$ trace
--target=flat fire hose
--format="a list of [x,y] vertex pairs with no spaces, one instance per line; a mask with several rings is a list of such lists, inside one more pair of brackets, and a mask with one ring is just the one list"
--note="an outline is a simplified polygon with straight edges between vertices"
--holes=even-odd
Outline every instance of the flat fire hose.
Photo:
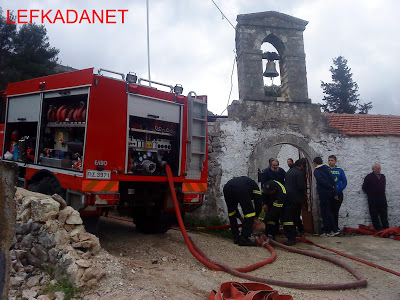
[[293,297],[289,295],[281,295],[271,287],[267,285],[258,283],[246,283],[230,282],[226,282],[220,285],[219,291],[212,291],[209,295],[208,300],[223,300],[227,299],[232,300],[234,299],[247,300],[255,299],[260,300],[293,300]]
[[[400,272],[395,271],[379,265],[370,262],[330,248],[317,244],[306,238],[304,236],[296,238],[296,242],[302,242],[311,244],[315,246],[335,253],[342,256],[362,263],[367,265],[395,275],[400,277]],[[399,234],[394,236],[393,239],[399,238],[397,239],[400,240],[400,227],[386,229],[378,232],[364,225],[359,225],[360,227],[359,229],[349,228],[345,228],[343,231],[347,233],[352,233],[373,235],[375,237],[380,237],[388,234],[399,233]],[[187,227],[187,229],[198,230],[208,230],[219,229],[230,228],[230,225],[223,225],[221,226],[199,227]]]
[[375,264],[359,258],[350,255],[324,246],[317,244],[303,237],[297,239],[302,242],[311,244],[317,247],[333,252],[337,254],[348,258],[365,264],[375,268],[377,268],[384,271],[395,275],[400,277],[400,273],[382,266]]
[[[291,252],[298,253],[312,257],[322,259],[328,261],[345,269],[350,272],[353,276],[357,278],[357,281],[348,283],[332,284],[314,284],[289,282],[271,279],[262,278],[249,275],[221,263],[215,262],[205,256],[205,254],[196,250],[186,231],[182,218],[178,202],[175,191],[172,171],[167,163],[163,163],[167,174],[170,189],[173,200],[175,213],[184,239],[189,250],[196,259],[209,268],[215,270],[223,270],[230,274],[244,279],[261,283],[269,284],[291,288],[304,289],[335,290],[347,289],[365,287],[367,286],[367,281],[363,275],[359,272],[343,262],[331,257],[302,250],[296,249],[283,245],[272,240],[269,242],[273,245],[282,248]],[[270,245],[265,241],[261,245],[269,249]],[[261,243],[260,239],[257,243]]]
[[374,237],[391,238],[395,240],[400,240],[400,227],[394,227],[385,229],[380,231],[376,231],[373,227],[374,226],[367,226],[360,224],[359,223],[359,228],[348,228],[346,227],[342,230],[346,233],[362,234],[369,235],[373,235]]

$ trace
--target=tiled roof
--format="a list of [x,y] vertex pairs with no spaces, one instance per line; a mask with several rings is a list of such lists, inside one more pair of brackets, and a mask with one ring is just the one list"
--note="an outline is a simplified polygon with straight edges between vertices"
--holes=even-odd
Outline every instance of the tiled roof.
[[340,114],[328,113],[330,114],[323,114],[329,117],[329,126],[343,132],[348,135],[368,136],[369,135],[391,135],[400,136],[400,116],[392,115],[380,115],[358,114]]

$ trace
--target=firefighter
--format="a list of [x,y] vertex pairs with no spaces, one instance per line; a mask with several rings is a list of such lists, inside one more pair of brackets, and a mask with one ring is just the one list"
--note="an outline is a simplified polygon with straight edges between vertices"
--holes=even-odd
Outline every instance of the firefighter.
[[[261,191],[260,191],[257,183],[253,180],[245,176],[236,177],[228,181],[223,188],[224,197],[228,210],[228,214],[234,241],[234,243],[240,246],[254,246],[254,244],[249,238],[252,232],[252,228],[256,217],[260,214],[262,207]],[[242,229],[240,234],[239,231],[237,220],[238,219],[242,220]],[[240,204],[244,217],[241,216],[238,210],[238,204]],[[254,204],[253,206],[252,200],[254,200]]]
[[301,217],[301,213],[302,207],[304,200],[304,195],[306,186],[305,185],[303,169],[304,171],[304,165],[301,160],[297,160],[294,165],[286,174],[285,181],[285,185],[287,193],[288,202],[295,207],[294,211],[293,220],[297,228],[300,235],[304,235],[304,227],[302,223]]
[[296,231],[293,220],[293,217],[295,209],[295,205],[287,201],[287,193],[285,188],[279,181],[273,180],[269,180],[265,185],[263,192],[270,196],[270,204],[264,220],[266,227],[265,232],[268,237],[274,239],[279,230],[279,221],[282,217],[283,226],[285,234],[288,240],[285,244],[289,246],[296,244]]

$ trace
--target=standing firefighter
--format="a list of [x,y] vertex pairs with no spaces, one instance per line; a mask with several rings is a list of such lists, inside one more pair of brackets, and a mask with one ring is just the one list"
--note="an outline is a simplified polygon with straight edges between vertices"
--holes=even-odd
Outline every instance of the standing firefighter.
[[266,235],[274,239],[279,230],[279,221],[281,216],[282,218],[283,226],[285,234],[288,240],[286,244],[290,246],[295,244],[296,235],[296,231],[293,220],[293,217],[295,209],[295,205],[287,201],[287,193],[285,187],[279,182],[275,180],[271,180],[265,183],[264,191],[270,198],[269,204],[268,211],[264,220],[266,227]]
[[294,208],[293,211],[293,219],[294,223],[297,228],[300,235],[304,235],[304,227],[302,223],[301,217],[301,213],[302,207],[304,201],[305,185],[303,169],[304,169],[304,165],[301,160],[297,160],[286,174],[285,181],[285,186],[287,191],[287,195],[288,201],[290,206]]
[[[236,244],[243,246],[253,246],[254,244],[249,238],[252,232],[252,227],[256,216],[260,214],[262,207],[261,191],[260,191],[257,183],[251,179],[245,176],[240,177],[236,177],[228,181],[224,187],[223,190],[225,200],[228,210],[228,214],[235,245]],[[240,234],[237,221],[238,217],[242,222],[242,230]],[[241,216],[238,210],[238,204],[240,204],[244,217]],[[254,207],[252,201],[252,200],[254,200]]]

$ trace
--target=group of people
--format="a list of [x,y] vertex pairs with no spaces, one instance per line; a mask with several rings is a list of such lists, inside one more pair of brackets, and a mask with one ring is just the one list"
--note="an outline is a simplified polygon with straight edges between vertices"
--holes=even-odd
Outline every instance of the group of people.
[[[270,159],[269,165],[264,171],[259,173],[259,182],[261,182],[261,190],[255,181],[245,176],[240,177],[236,177],[228,181],[223,190],[225,200],[228,210],[228,215],[235,244],[242,246],[251,246],[253,244],[249,238],[252,232],[253,224],[255,220],[260,214],[262,209],[266,212],[264,220],[265,226],[265,234],[274,239],[279,230],[280,221],[282,222],[285,233],[288,240],[286,245],[294,245],[296,241],[297,230],[300,234],[304,234],[304,227],[300,216],[303,203],[305,186],[303,169],[305,168],[306,160],[300,160],[293,162],[293,159],[288,159],[288,164],[291,169],[287,172],[280,168],[278,159]],[[242,231],[240,232],[238,226],[237,219],[242,220]],[[243,217],[238,210],[239,203],[243,212]],[[255,202],[253,207],[252,199]]]
[[[314,173],[316,180],[320,203],[321,216],[323,220],[322,237],[337,236],[340,232],[338,225],[338,217],[340,208],[343,201],[343,191],[347,185],[347,180],[344,171],[336,165],[337,159],[335,155],[330,155],[328,159],[328,165],[324,165],[321,157],[314,158],[313,163],[315,168]],[[362,189],[367,195],[369,210],[373,226],[376,231],[389,228],[387,216],[386,181],[384,174],[381,174],[381,168],[380,164],[376,163],[372,165],[372,172],[365,177],[363,182]]]
[[338,226],[338,220],[339,212],[343,199],[343,191],[347,185],[347,179],[343,170],[336,165],[337,159],[335,155],[330,155],[328,159],[328,165],[323,164],[322,157],[314,157],[313,163],[315,168],[314,172],[314,176],[316,180],[317,187],[317,191],[319,195],[321,216],[323,221],[322,233],[321,236],[324,237],[335,236],[340,234],[340,230]]
[[[301,212],[305,197],[306,187],[305,175],[306,159],[300,159],[295,162],[290,157],[287,161],[289,169],[286,173],[279,165],[279,160],[271,158],[268,167],[259,173],[258,181],[262,183],[260,191],[258,183],[246,176],[236,177],[228,181],[223,190],[225,201],[227,205],[230,224],[235,244],[242,246],[251,246],[255,244],[249,239],[252,233],[253,224],[263,209],[265,213],[264,221],[265,225],[265,234],[270,238],[275,239],[275,235],[279,232],[279,227],[282,223],[287,240],[286,244],[290,246],[296,244],[296,235],[304,235],[304,228],[301,217]],[[344,171],[336,165],[337,159],[335,155],[329,155],[328,164],[324,165],[321,157],[315,157],[313,161],[314,167],[314,175],[319,196],[321,216],[323,221],[321,237],[332,237],[340,234],[338,223],[339,210],[343,201],[343,192],[347,185],[347,179]],[[367,193],[370,214],[374,228],[378,231],[389,227],[387,219],[387,204],[385,194],[386,181],[384,175],[380,173],[381,169],[380,164],[373,164],[372,172],[365,177],[362,189]],[[242,220],[242,230],[239,231],[237,219]],[[238,210],[239,203],[244,216]]]

